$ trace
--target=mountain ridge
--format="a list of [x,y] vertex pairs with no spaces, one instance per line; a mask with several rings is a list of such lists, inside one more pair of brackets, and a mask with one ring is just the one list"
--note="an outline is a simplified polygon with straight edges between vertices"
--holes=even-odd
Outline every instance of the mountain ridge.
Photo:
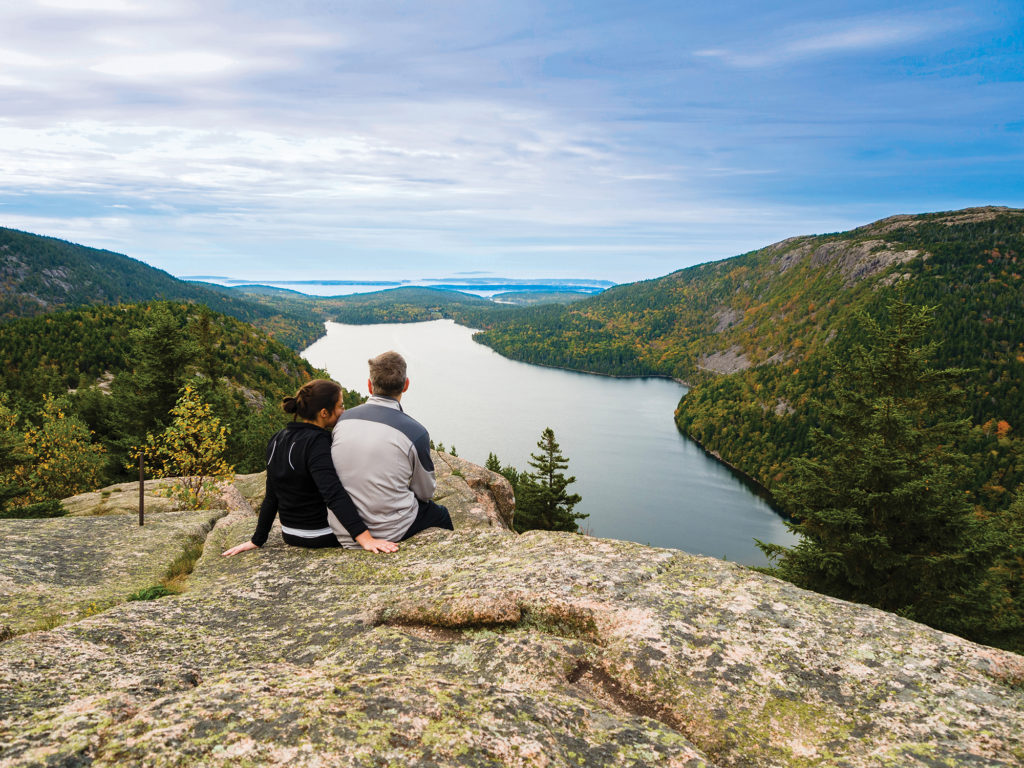
[[222,293],[207,286],[180,280],[166,272],[123,254],[73,243],[58,238],[0,227],[0,322],[95,304],[111,304],[166,300],[178,300],[204,304],[212,309],[263,328],[294,349],[301,349],[313,341],[322,330],[319,322],[293,312],[273,310],[235,295]]
[[[676,412],[680,429],[713,453],[769,488],[783,479],[788,460],[809,450],[809,429],[817,422],[813,401],[822,394],[828,377],[828,350],[840,354],[856,341],[858,312],[881,313],[897,282],[911,301],[936,307],[936,340],[942,341],[936,365],[976,369],[965,382],[969,410],[977,428],[970,451],[979,461],[975,492],[1017,486],[1024,474],[1018,443],[984,425],[1003,421],[1024,432],[1024,279],[1024,210],[992,206],[951,212],[894,216],[842,233],[793,237],[733,258],[678,270],[663,277],[621,286],[564,307],[546,307],[496,319],[475,337],[505,356],[528,362],[616,375],[669,375],[693,385]],[[999,491],[998,507],[1008,503],[1009,495]],[[981,458],[995,450],[995,460]]]

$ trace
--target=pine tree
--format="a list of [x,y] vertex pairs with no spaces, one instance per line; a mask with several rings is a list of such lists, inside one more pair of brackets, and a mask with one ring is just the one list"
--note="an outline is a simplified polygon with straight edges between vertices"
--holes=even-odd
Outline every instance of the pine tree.
[[985,576],[992,559],[992,543],[963,489],[966,480],[961,456],[951,447],[966,430],[969,421],[950,416],[951,406],[963,397],[957,385],[967,372],[957,369],[935,370],[930,364],[937,345],[922,343],[931,323],[930,308],[912,306],[899,293],[888,305],[888,323],[883,325],[863,313],[860,317],[867,343],[855,345],[844,360],[834,359],[829,402],[820,404],[824,428],[813,433],[813,457],[795,460],[792,479],[777,490],[777,497],[797,522],[788,525],[801,539],[793,548],[757,542],[776,565],[775,573],[799,585],[845,599],[870,604],[946,630],[971,635],[982,630],[993,597]]
[[991,577],[997,595],[994,614],[987,628],[980,638],[982,642],[1024,654],[1024,485],[1022,485],[1012,506],[997,513],[992,521],[993,528],[999,541],[998,553]]
[[520,471],[511,465],[502,465],[500,459],[491,451],[484,466],[491,471],[500,474],[508,480],[512,489],[514,495],[518,497],[518,492],[519,481],[522,474]]
[[201,508],[214,490],[215,481],[232,478],[233,470],[223,458],[227,445],[227,430],[213,414],[210,405],[202,401],[193,386],[185,384],[177,402],[170,412],[173,421],[160,435],[147,434],[145,445],[133,450],[134,458],[143,451],[153,473],[180,478],[180,483],[172,488],[172,493],[190,508]]
[[146,326],[130,331],[131,347],[129,358],[133,370],[118,375],[112,386],[112,394],[118,405],[111,431],[121,437],[115,450],[119,457],[123,457],[128,447],[144,439],[147,432],[161,428],[168,423],[168,416],[188,375],[188,367],[199,355],[199,346],[184,329],[184,321],[175,314],[173,305],[157,302],[147,310]]
[[537,445],[541,452],[532,454],[528,463],[534,471],[519,474],[516,490],[517,501],[514,525],[517,531],[536,529],[563,531],[579,531],[577,520],[587,518],[586,514],[573,513],[573,509],[581,500],[581,495],[567,493],[567,487],[575,481],[576,477],[566,477],[563,471],[568,468],[568,460],[561,453],[553,432],[550,428],[545,428]]

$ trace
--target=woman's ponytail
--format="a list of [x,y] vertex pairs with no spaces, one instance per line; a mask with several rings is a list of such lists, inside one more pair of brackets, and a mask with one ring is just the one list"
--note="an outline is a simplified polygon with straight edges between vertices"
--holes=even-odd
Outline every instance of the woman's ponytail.
[[317,379],[307,383],[301,387],[294,397],[286,397],[281,401],[283,410],[307,421],[314,421],[321,410],[325,409],[329,412],[333,412],[342,394],[342,388],[334,381],[321,379]]

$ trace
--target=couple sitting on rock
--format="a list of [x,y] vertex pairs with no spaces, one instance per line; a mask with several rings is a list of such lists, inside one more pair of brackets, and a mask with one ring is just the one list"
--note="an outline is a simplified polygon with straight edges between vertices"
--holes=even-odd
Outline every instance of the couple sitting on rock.
[[276,515],[280,514],[282,535],[286,544],[305,547],[359,547],[379,554],[397,551],[398,543],[429,527],[454,529],[448,510],[432,501],[435,479],[427,430],[403,411],[400,399],[409,386],[404,358],[391,350],[370,360],[369,400],[345,413],[340,385],[330,380],[313,380],[302,387],[294,397],[285,398],[282,409],[298,418],[272,437],[267,449],[266,495],[259,512],[257,527],[251,539],[224,552],[225,557],[264,546]]

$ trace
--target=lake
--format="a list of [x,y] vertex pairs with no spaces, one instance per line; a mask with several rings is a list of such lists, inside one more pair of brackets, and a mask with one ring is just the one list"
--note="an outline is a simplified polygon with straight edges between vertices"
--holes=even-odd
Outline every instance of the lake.
[[391,348],[406,357],[411,385],[401,402],[407,412],[427,427],[434,441],[457,449],[458,455],[482,466],[492,451],[505,463],[524,470],[544,427],[551,427],[577,481],[568,488],[584,497],[574,511],[589,514],[580,527],[594,536],[623,539],[717,557],[745,564],[764,565],[766,561],[753,539],[790,545],[795,541],[777,514],[726,467],[706,455],[702,448],[678,432],[673,421],[674,410],[686,389],[672,380],[651,378],[624,379],[577,373],[511,361],[471,339],[474,332],[447,319],[424,323],[369,325],[326,324],[327,334],[302,353],[305,358],[345,386],[367,394],[367,359]]

